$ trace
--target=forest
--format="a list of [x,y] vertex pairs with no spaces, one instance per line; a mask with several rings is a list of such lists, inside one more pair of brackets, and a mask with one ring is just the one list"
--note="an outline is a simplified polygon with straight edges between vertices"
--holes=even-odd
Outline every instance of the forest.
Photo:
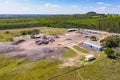
[[89,12],[85,14],[81,14],[65,15],[57,15],[41,16],[38,15],[34,16],[8,16],[10,17],[2,16],[0,18],[0,30],[11,29],[23,28],[40,27],[52,27],[57,28],[55,27],[60,28],[84,28],[88,29],[103,30],[105,31],[119,33],[120,31],[120,15],[116,14],[99,14],[95,12]]

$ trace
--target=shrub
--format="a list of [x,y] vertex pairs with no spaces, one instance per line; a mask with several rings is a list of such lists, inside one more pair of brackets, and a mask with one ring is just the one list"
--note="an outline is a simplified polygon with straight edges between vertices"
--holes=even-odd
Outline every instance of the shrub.
[[30,35],[34,33],[30,30],[27,30],[26,33]]
[[22,30],[20,33],[20,35],[28,35],[35,34],[39,34],[40,32],[40,30],[38,29],[35,29],[31,30]]
[[97,40],[96,36],[92,36],[89,38],[93,41],[96,41]]
[[13,38],[11,37],[6,39],[8,41],[13,41]]
[[24,31],[20,31],[20,35],[27,35],[27,31],[23,30]]
[[105,50],[104,48],[104,53],[108,56],[106,57],[114,59],[118,56],[116,55],[114,50],[110,48],[106,48]]
[[10,32],[8,31],[3,32],[6,34],[10,34]]
[[35,37],[32,33],[31,38],[34,39],[35,39]]

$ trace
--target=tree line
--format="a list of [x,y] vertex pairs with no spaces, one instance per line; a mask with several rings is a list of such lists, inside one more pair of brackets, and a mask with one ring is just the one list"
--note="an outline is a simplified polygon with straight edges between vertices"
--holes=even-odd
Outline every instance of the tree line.
[[102,30],[110,32],[114,32],[119,33],[120,31],[120,15],[114,14],[115,15],[111,14],[106,15],[104,14],[98,14],[94,12],[89,12],[85,14],[81,14],[67,15],[59,15],[43,16],[31,16],[15,17],[0,17],[0,30],[9,29],[23,28],[36,27],[44,27],[42,26],[49,27],[66,28],[84,28],[89,29]]

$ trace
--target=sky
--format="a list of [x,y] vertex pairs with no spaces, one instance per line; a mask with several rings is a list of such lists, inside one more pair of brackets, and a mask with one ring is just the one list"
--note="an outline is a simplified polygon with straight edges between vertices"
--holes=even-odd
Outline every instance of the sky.
[[116,14],[120,14],[120,0],[0,0],[0,14],[81,14],[86,13],[90,11],[94,11],[98,13],[104,13],[108,14],[109,13]]

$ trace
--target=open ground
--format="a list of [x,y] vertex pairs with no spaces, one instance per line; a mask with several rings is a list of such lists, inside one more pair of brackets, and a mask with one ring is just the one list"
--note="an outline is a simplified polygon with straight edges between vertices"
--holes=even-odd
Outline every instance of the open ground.
[[[56,29],[58,28],[53,29],[44,27],[40,29],[42,33],[39,34],[40,36],[45,34],[46,35],[49,37],[54,37],[56,36],[51,34],[57,34],[58,38],[53,38],[56,40],[53,42],[49,42],[49,44],[44,44],[38,45],[34,42],[36,42],[36,39],[31,39],[30,36],[14,37],[17,38],[21,38],[26,40],[16,45],[11,44],[14,42],[1,42],[0,45],[0,61],[1,59],[0,68],[0,80],[17,80],[15,79],[22,80],[71,80],[89,80],[87,79],[92,80],[94,79],[99,80],[107,80],[105,79],[117,80],[120,78],[119,73],[116,74],[117,71],[115,70],[116,72],[111,71],[111,69],[116,68],[119,70],[119,64],[113,60],[108,60],[104,54],[102,52],[90,49],[86,47],[82,46],[82,44],[84,41],[88,41],[99,45],[99,41],[103,38],[111,35],[114,33],[101,32],[101,34],[86,33],[90,36],[94,36],[93,35],[97,37],[97,41],[91,41],[89,37],[85,38],[83,34],[80,34],[75,31],[76,32],[67,32],[67,30],[65,29]],[[85,62],[84,60],[84,56],[91,54],[95,55],[96,59],[95,61],[89,62]],[[20,31],[21,30],[17,30],[15,31],[13,30],[15,33]],[[110,74],[106,74],[104,77],[102,74],[109,73],[110,71]],[[9,56],[11,57],[7,57],[2,54],[4,54]],[[116,75],[116,77],[110,76],[112,75]],[[29,59],[31,61],[29,61],[25,59]],[[56,30],[57,31],[52,31],[52,30]],[[0,32],[3,33],[4,33],[4,31]],[[94,77],[90,77],[93,76],[94,74]],[[11,32],[13,31],[11,30],[10,30]],[[100,76],[101,74],[102,76],[102,77]],[[101,72],[100,70],[101,68]]]
[[[98,40],[96,41],[91,41],[89,37],[85,38],[84,36],[86,33],[82,34],[81,33],[77,33],[77,31],[73,32],[67,32],[67,30],[62,28],[61,29],[53,28],[41,27],[40,30],[42,32],[36,36],[39,36],[46,35],[48,37],[54,37],[55,41],[53,42],[49,42],[49,44],[45,44],[39,45],[35,44],[36,39],[31,39],[29,35],[26,36],[16,37],[13,39],[17,39],[21,38],[25,40],[25,41],[21,43],[16,45],[12,45],[13,42],[5,42],[1,43],[0,48],[1,46],[0,53],[8,53],[6,54],[12,57],[16,57],[18,58],[23,57],[27,58],[31,60],[37,60],[47,58],[52,59],[63,60],[64,62],[65,63],[61,65],[63,66],[71,66],[80,65],[81,63],[82,62],[78,59],[85,57],[84,56],[89,54],[93,54],[97,56],[99,52],[97,51],[91,50],[88,48],[86,48],[81,45],[84,41],[88,41],[92,42],[96,44],[99,44],[99,41],[103,38],[108,36],[112,34],[105,32],[101,31],[100,34],[87,33],[88,34],[86,35],[92,36],[96,36]],[[69,54],[72,52],[65,53],[66,48],[67,49],[69,48],[75,52],[76,53],[75,56],[69,57]],[[83,52],[81,51],[83,50],[78,50],[73,46],[77,46],[77,47],[87,51],[89,52],[87,54]],[[17,30],[8,30],[15,32],[15,33],[20,31],[19,29]],[[63,55],[68,54],[68,58],[64,58],[65,56]],[[57,37],[59,38],[55,38],[55,35],[59,36]],[[4,33],[4,31],[0,32],[3,33]],[[30,27],[29,30],[31,29]],[[39,28],[35,28],[38,29],[39,29]],[[29,29],[24,29],[27,30]],[[22,30],[24,30],[23,28]]]

